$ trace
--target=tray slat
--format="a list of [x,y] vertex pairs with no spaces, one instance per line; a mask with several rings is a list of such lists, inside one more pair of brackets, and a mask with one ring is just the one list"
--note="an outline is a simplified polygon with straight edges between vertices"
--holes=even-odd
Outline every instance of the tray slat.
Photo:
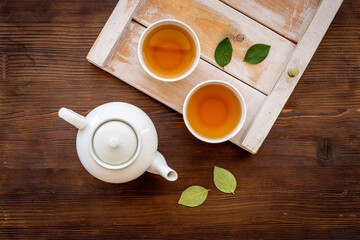
[[[293,43],[276,33],[230,7],[216,0],[209,0],[205,1],[197,0],[150,0],[144,2],[142,7],[134,16],[135,20],[146,26],[161,19],[174,18],[184,22],[190,26],[196,33],[199,39],[201,47],[202,58],[220,68],[216,63],[214,57],[214,52],[217,45],[221,40],[227,36],[231,35],[235,36],[240,33],[246,36],[243,42],[233,41],[233,56],[231,62],[223,69],[227,72],[264,93],[268,94],[275,85],[280,76],[282,70],[295,46]],[[258,64],[250,64],[243,61],[246,52],[249,47],[256,43],[265,43],[271,45],[271,50],[266,60]]]
[[249,0],[245,1],[233,0],[220,0],[223,2],[231,6],[241,12],[279,33],[287,38],[297,42],[301,39],[311,20],[314,15],[321,0],[288,0],[284,1],[264,0]]
[[87,59],[96,65],[100,67],[104,67],[107,61],[112,55],[117,46],[119,40],[124,32],[124,30],[128,25],[137,9],[140,7],[143,0],[127,0],[125,1],[119,1],[113,12],[92,47],[88,54]]

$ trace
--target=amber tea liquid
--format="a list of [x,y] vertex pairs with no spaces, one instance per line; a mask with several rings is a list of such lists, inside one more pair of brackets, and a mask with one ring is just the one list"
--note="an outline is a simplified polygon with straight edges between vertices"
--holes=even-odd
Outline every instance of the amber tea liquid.
[[163,25],[156,28],[149,33],[144,40],[143,49],[142,49],[145,62],[149,69],[154,73],[162,77],[176,77],[185,73],[192,65],[195,59],[196,49],[194,41],[188,32],[180,27],[173,25]]
[[217,84],[212,84],[210,85],[206,85],[196,90],[191,97],[188,103],[186,114],[190,125],[197,133],[205,137],[212,138],[217,138],[225,136],[235,129],[240,120],[241,114],[241,103],[233,92],[227,87]]

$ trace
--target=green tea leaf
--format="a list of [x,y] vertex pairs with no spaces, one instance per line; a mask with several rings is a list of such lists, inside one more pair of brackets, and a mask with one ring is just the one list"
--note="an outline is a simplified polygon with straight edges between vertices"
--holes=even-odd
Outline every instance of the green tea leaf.
[[249,63],[256,64],[262,62],[267,56],[270,50],[270,48],[271,46],[264,44],[256,44],[252,46],[247,50],[244,61],[248,62]]
[[218,64],[222,67],[226,66],[231,60],[233,51],[231,43],[228,37],[227,37],[221,41],[218,45],[215,50],[215,59]]
[[208,193],[209,190],[210,192],[210,189],[207,189],[201,186],[199,186],[193,185],[195,186],[191,186],[184,191],[183,192],[178,202],[178,204],[179,204],[190,207],[195,207],[200,205],[206,200]]
[[235,194],[235,191],[237,184],[236,178],[234,177],[232,173],[225,169],[215,166],[214,169],[214,182],[217,188],[221,191],[225,193],[231,193]]

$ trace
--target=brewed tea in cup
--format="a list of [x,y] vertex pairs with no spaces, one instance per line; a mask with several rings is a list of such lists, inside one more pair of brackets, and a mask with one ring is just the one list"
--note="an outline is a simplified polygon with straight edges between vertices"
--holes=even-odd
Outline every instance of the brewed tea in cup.
[[200,56],[200,46],[198,38],[192,29],[182,22],[175,20],[163,20],[155,23],[150,26],[145,30],[140,38],[138,48],[138,54],[140,62],[145,71],[153,77],[163,81],[176,81],[184,78],[190,74],[194,70],[198,63]]
[[246,107],[244,99],[238,90],[230,84],[226,82],[218,80],[211,80],[202,83],[196,86],[190,91],[185,100],[183,108],[183,113],[185,124],[191,133],[200,140],[211,143],[220,143],[228,140],[237,134],[245,122],[246,114]]

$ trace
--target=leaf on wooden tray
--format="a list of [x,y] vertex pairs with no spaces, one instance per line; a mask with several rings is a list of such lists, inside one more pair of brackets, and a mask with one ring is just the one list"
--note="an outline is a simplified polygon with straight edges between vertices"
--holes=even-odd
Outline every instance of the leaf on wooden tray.
[[183,192],[178,202],[178,204],[179,204],[190,207],[195,207],[200,205],[206,200],[208,193],[209,190],[210,192],[210,189],[207,189],[201,186],[194,185],[189,187],[185,190]]
[[226,66],[231,60],[233,51],[231,43],[228,37],[227,37],[221,41],[218,45],[215,50],[215,59],[218,64],[222,67]]
[[249,63],[256,64],[262,62],[267,56],[270,50],[271,45],[261,44],[256,44],[252,46],[247,50],[244,61],[248,62]]
[[237,184],[236,178],[234,177],[232,173],[227,170],[226,169],[215,166],[214,169],[214,182],[217,188],[221,191],[225,193],[231,193],[235,194],[235,191]]

